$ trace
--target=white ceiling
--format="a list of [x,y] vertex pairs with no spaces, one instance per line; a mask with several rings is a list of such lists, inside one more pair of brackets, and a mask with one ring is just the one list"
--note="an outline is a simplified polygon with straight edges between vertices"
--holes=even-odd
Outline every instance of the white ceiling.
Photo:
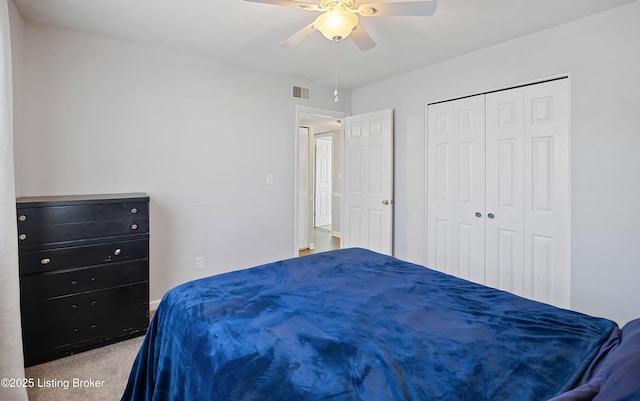
[[[282,48],[279,44],[296,31],[314,20],[318,13],[291,8],[234,0],[14,0],[23,17],[28,20],[61,26],[89,33],[171,50],[229,63],[283,74],[326,84],[333,85],[335,78],[336,45],[317,32],[293,48]],[[435,15],[430,17],[361,17],[360,22],[377,44],[375,48],[362,53],[349,39],[339,44],[339,81],[341,87],[354,88],[472,51],[571,21],[637,0],[439,0]],[[376,0],[360,0],[356,4],[380,2]]]

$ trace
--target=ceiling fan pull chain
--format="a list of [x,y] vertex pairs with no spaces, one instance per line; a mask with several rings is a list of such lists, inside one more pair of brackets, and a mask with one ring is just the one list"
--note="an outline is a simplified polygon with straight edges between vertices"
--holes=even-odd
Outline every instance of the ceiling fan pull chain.
[[340,41],[339,40],[335,40],[336,45],[335,58],[335,84],[334,97],[334,101],[337,103],[339,101],[338,90],[338,60],[339,62],[338,55],[338,46]]

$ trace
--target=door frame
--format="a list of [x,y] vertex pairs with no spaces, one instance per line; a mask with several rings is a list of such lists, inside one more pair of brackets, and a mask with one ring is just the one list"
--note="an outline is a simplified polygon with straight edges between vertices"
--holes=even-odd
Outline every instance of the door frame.
[[[342,119],[352,114],[346,112],[333,110],[323,109],[299,105],[296,105],[295,110],[295,125],[293,130],[294,134],[294,162],[293,166],[294,174],[294,186],[293,190],[294,200],[294,208],[293,212],[294,216],[293,227],[293,257],[298,256],[299,252],[298,245],[299,209],[299,195],[298,191],[299,175],[299,164],[300,160],[299,149],[299,130],[301,119],[302,121],[301,115],[305,115],[307,114],[329,118]],[[341,128],[340,134],[344,139],[344,128]]]

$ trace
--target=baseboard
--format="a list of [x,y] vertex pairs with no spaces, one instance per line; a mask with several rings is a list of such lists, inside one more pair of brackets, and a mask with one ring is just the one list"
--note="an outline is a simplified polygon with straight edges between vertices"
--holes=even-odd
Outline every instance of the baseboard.
[[159,306],[160,300],[153,300],[155,301],[150,301],[149,306],[150,311],[151,311],[155,312]]

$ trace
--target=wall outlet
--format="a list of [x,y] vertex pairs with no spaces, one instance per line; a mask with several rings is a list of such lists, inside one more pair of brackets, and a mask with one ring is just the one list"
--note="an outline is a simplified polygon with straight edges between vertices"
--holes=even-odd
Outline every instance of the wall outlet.
[[204,267],[204,257],[196,257],[196,269],[203,269]]

